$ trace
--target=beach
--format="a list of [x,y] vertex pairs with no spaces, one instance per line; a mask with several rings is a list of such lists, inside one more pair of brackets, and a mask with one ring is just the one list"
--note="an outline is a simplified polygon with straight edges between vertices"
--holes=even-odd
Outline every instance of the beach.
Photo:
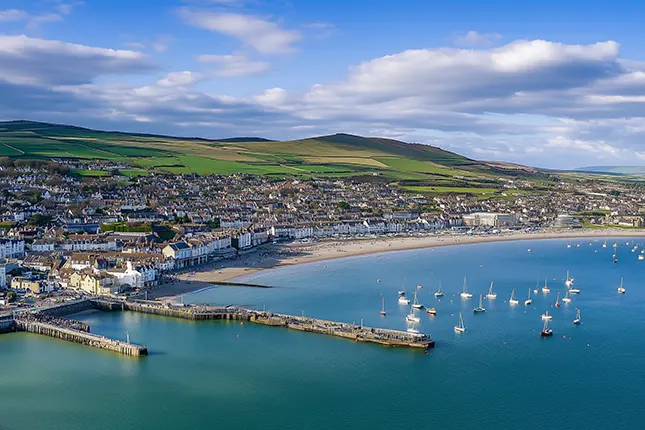
[[240,277],[271,269],[292,265],[385,252],[490,242],[547,239],[569,239],[625,237],[645,237],[645,230],[616,229],[542,230],[538,232],[515,231],[506,233],[479,235],[453,234],[430,234],[414,236],[321,241],[312,243],[270,244],[241,254],[236,258],[224,260],[193,268],[193,271],[178,274],[175,281],[161,285],[149,293],[149,297],[165,300],[176,300],[177,296],[206,288],[213,284],[230,281]]

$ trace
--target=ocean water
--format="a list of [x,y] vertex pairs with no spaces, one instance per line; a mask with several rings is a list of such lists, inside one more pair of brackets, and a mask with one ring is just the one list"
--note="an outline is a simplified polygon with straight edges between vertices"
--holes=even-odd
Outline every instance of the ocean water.
[[[420,312],[420,329],[432,335],[438,344],[427,355],[417,350],[391,349],[307,333],[234,322],[192,322],[127,313],[88,313],[76,317],[91,323],[92,331],[123,339],[127,330],[134,342],[147,344],[152,355],[139,360],[35,335],[18,333],[0,336],[0,429],[150,429],[201,428],[323,429],[425,428],[436,425],[448,428],[642,428],[645,417],[645,275],[645,261],[638,261],[630,246],[639,239],[617,239],[619,264],[612,263],[612,239],[604,249],[600,240],[574,241],[569,249],[565,240],[548,240],[478,244],[379,254],[282,268],[247,277],[249,281],[279,286],[273,289],[218,287],[184,296],[184,302],[245,305],[272,310],[383,327],[403,329],[409,308],[397,305],[397,291],[403,288],[410,297],[418,284],[420,302],[438,310],[435,318]],[[568,269],[581,291],[568,306],[553,307],[558,290],[564,296],[564,278]],[[480,293],[485,294],[491,281],[498,296],[495,301],[483,300],[487,313],[472,314]],[[532,306],[523,306],[528,291],[547,278],[553,292],[534,296]],[[540,339],[541,315],[547,309],[552,315],[553,338]],[[452,330],[461,310],[468,332],[458,335]],[[462,300],[459,296],[464,275],[474,299]],[[446,296],[439,301],[432,296],[441,280]],[[513,287],[520,304],[512,308],[507,302]],[[581,309],[583,324],[573,326],[576,307]],[[615,292],[622,276],[627,292],[624,296]],[[380,317],[381,293],[385,298],[387,317]]]

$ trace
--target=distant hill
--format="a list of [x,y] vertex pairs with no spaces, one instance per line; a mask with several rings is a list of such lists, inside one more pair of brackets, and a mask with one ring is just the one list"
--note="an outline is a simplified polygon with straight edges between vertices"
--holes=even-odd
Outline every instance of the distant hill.
[[96,160],[108,160],[133,164],[132,175],[154,171],[175,173],[220,174],[247,173],[273,176],[359,177],[365,179],[387,181],[401,181],[418,187],[431,183],[433,192],[444,187],[489,187],[501,176],[544,176],[541,172],[522,166],[502,162],[490,163],[477,161],[430,145],[407,143],[391,139],[340,134],[289,141],[277,141],[256,137],[236,137],[224,139],[207,139],[196,137],[182,137],[94,130],[75,126],[26,121],[0,122],[0,157],[58,160],[63,159]]
[[575,169],[576,171],[590,173],[600,173],[617,175],[636,176],[645,176],[645,166],[590,166],[586,167],[582,167]]

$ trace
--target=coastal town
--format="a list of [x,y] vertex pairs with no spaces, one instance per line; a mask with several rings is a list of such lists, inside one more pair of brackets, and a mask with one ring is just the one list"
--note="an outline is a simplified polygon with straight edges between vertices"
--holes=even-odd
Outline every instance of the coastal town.
[[499,185],[503,198],[484,198],[455,193],[413,193],[395,183],[350,179],[315,179],[276,178],[252,175],[177,175],[152,172],[135,176],[121,175],[118,165],[112,165],[112,175],[92,177],[70,174],[70,165],[49,162],[3,164],[0,177],[0,310],[87,296],[127,297],[150,293],[202,269],[215,270],[227,262],[238,261],[249,267],[294,255],[307,244],[389,238],[488,235],[508,231],[568,230],[583,227],[616,227],[631,229],[642,227],[645,189],[629,182],[550,178],[547,185],[532,180],[500,178]]

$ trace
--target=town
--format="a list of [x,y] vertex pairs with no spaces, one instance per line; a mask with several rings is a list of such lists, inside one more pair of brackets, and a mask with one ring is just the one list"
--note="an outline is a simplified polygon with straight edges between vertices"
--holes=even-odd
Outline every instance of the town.
[[119,166],[95,165],[103,170],[113,167],[115,172],[111,176],[83,177],[69,174],[70,167],[64,163],[35,162],[3,167],[0,171],[0,311],[29,305],[39,300],[59,301],[86,295],[124,297],[152,290],[161,283],[170,282],[175,274],[221,260],[234,259],[259,247],[270,245],[274,251],[283,243],[413,235],[452,234],[491,234],[503,229],[579,228],[583,226],[637,228],[643,226],[642,208],[645,203],[645,190],[640,185],[628,182],[550,177],[548,185],[533,180],[500,178],[498,185],[502,198],[483,198],[461,193],[417,193],[405,190],[394,183],[349,179],[312,179],[276,178],[244,174],[199,176],[151,173],[128,178],[118,173]]

